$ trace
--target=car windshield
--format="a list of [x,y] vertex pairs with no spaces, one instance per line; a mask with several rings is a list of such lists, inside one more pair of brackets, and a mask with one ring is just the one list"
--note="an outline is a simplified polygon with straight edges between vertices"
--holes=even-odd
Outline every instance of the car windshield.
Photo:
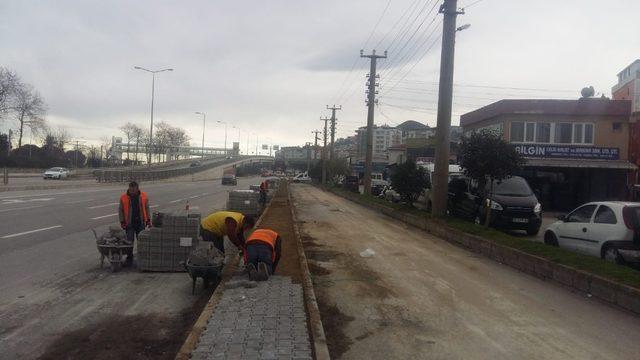
[[56,167],[50,169],[47,171],[53,171],[58,172],[62,170],[62,168]]
[[523,178],[519,177],[513,177],[505,179],[494,181],[493,188],[493,195],[514,196],[521,196],[523,197],[532,195],[533,193],[527,182]]

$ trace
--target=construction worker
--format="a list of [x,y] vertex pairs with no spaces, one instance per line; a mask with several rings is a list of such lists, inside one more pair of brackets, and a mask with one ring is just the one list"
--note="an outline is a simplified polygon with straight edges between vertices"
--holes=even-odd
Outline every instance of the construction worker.
[[213,242],[214,246],[224,254],[224,236],[226,235],[233,244],[241,250],[244,245],[244,232],[253,228],[255,224],[255,219],[250,216],[246,216],[238,212],[224,211],[217,211],[202,219],[200,229],[203,241]]
[[270,229],[257,229],[248,237],[245,243],[244,255],[244,259],[250,279],[256,281],[266,281],[270,275],[274,273],[281,256],[281,238],[278,233]]
[[[133,181],[129,183],[128,190],[120,196],[118,213],[120,222],[122,229],[126,231],[126,239],[133,244],[139,233],[146,227],[151,227],[148,197],[146,193],[140,190],[137,182]],[[126,266],[132,265],[133,260],[133,248],[127,254]]]
[[260,187],[260,201],[263,206],[266,206],[267,198],[268,184],[267,180],[265,180],[261,182]]

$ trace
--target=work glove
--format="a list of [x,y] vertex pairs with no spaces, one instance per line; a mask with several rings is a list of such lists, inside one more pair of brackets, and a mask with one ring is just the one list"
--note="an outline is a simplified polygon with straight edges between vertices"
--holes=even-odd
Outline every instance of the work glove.
[[121,222],[120,224],[122,229],[125,230],[126,230],[126,224],[125,222]]

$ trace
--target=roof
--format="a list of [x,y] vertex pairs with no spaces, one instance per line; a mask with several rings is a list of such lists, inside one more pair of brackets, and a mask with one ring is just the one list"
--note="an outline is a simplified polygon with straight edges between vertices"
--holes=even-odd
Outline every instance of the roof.
[[527,160],[525,167],[530,167],[534,166],[539,167],[549,167],[572,168],[593,168],[610,169],[633,170],[639,169],[636,165],[624,160],[588,160],[582,159],[578,160],[558,159],[538,159],[532,158]]
[[397,125],[397,128],[403,130],[403,131],[418,130],[424,130],[429,129],[429,126],[413,120],[409,120]]
[[631,114],[631,100],[613,100],[597,98],[587,98],[589,99],[569,100],[531,99],[515,99],[501,100],[468,113],[462,115],[460,119],[461,126],[468,126],[475,123],[502,115],[509,114],[527,114],[550,115],[609,116],[614,116],[629,117]]
[[637,64],[640,64],[640,59],[637,59],[634,61],[617,74],[618,76],[620,75],[629,68],[630,68]]

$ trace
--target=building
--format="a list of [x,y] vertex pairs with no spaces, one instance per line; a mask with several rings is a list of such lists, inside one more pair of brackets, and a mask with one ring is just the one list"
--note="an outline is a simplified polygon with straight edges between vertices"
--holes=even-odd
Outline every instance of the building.
[[461,125],[465,134],[483,129],[498,132],[519,151],[527,160],[523,174],[539,197],[546,209],[568,209],[588,201],[629,199],[630,193],[628,185],[629,174],[638,167],[628,161],[631,102],[627,100],[616,100],[587,98],[578,100],[502,100],[461,116]]
[[[386,163],[388,155],[387,151],[389,147],[400,144],[402,141],[402,131],[396,128],[385,125],[373,127],[373,159]],[[358,155],[361,159],[366,157],[366,141],[367,127],[362,127],[357,130],[358,143],[359,141],[358,150]]]
[[402,143],[406,143],[406,139],[421,138],[430,138],[435,136],[435,128],[432,128],[427,125],[421,123],[413,120],[408,120],[398,125],[396,128],[400,130],[402,138]]
[[[618,83],[612,89],[612,98],[615,100],[629,100],[631,103],[631,119],[629,133],[629,161],[640,167],[640,59],[638,59],[618,74]],[[636,171],[630,179],[633,185],[640,183],[640,177]]]

